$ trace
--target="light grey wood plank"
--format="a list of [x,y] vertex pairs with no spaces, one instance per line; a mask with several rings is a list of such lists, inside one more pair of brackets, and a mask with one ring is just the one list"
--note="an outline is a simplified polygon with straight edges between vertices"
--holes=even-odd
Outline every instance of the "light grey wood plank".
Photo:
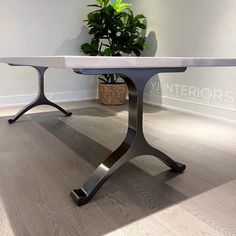
[[[1,155],[1,162],[5,164],[5,168],[1,170],[4,176],[12,194],[25,224],[31,235],[78,235],[77,231],[66,218],[60,208],[56,203],[56,200],[59,193],[54,191],[47,186],[50,179],[47,174],[39,164],[35,158],[37,158],[36,154],[32,158],[32,152],[18,152],[16,153],[6,153]],[[7,199],[3,199],[5,202]],[[11,159],[14,158],[14,161]],[[17,158],[13,157],[17,156]]]
[[[0,118],[0,221],[1,227],[0,232],[4,235],[38,235],[66,235],[153,235],[157,232],[161,235],[235,235],[236,189],[235,181],[236,177],[235,159],[236,155],[236,127],[233,123],[222,122],[173,111],[158,112],[158,108],[150,106],[145,106],[144,127],[148,141],[174,158],[187,164],[186,172],[180,175],[169,172],[167,167],[154,157],[148,156],[139,157],[124,165],[100,190],[91,202],[82,208],[76,207],[70,198],[69,193],[72,188],[80,186],[105,157],[120,144],[127,128],[127,106],[117,107],[103,107],[95,101],[76,103],[67,107],[79,107],[73,110],[74,116],[67,118],[55,115],[57,111],[26,115],[22,120],[11,126],[6,123],[7,118]],[[43,108],[42,111],[50,111],[50,108]],[[191,129],[196,122],[195,129]],[[220,139],[220,133],[224,138]]]
[[16,202],[12,194],[13,194],[7,183],[5,178],[3,175],[1,169],[0,171],[0,227],[0,235],[7,236],[11,236],[9,235],[16,236],[14,235],[25,236],[30,236],[30,234],[25,224],[24,220]]
[[[112,220],[120,225],[124,225],[128,224],[128,228],[127,226],[120,228],[128,235],[161,235],[165,236],[177,235],[158,221],[154,219],[151,215],[146,215],[142,208],[137,205],[130,199],[124,196],[124,194],[120,192],[118,188],[116,188],[112,185],[106,187],[101,194],[98,195],[102,196],[95,202],[100,207],[102,211],[106,213]],[[107,188],[108,192],[105,192]],[[111,194],[110,192],[114,192]]]
[[199,219],[178,206],[179,205],[175,205],[165,209],[167,210],[157,212],[153,214],[153,217],[158,220],[164,225],[172,230],[177,234],[175,235],[184,236],[195,235],[199,235],[206,236],[204,235],[213,236],[217,236],[224,235],[219,232],[207,224],[200,220]]

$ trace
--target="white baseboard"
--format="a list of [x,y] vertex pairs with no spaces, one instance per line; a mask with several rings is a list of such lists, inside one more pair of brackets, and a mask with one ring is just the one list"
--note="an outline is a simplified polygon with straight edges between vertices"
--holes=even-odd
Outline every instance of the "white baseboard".
[[178,99],[162,96],[164,97],[162,97],[148,93],[144,93],[144,99],[145,103],[152,105],[160,106],[164,108],[180,111],[189,113],[202,116],[204,117],[208,117],[225,120],[225,121],[236,122],[236,109],[234,109],[204,104],[190,101]]
[[[166,97],[162,97],[148,93],[144,93],[144,99],[145,103],[158,106],[169,109],[185,112],[202,116],[220,119],[233,122],[236,122],[236,110],[234,109],[227,108],[215,106],[189,101],[172,98]],[[47,93],[47,98],[55,102],[66,102],[88,100],[97,99],[97,90],[81,90],[79,91],[65,92]],[[36,94],[28,94],[26,95],[0,96],[0,107],[8,107],[28,104],[30,102],[36,97]]]
[[[64,92],[46,93],[47,98],[55,102],[65,102],[76,101],[89,100],[96,99],[97,97],[97,90],[78,90],[80,91]],[[25,95],[20,95],[4,96],[0,96],[0,107],[8,107],[22,105],[28,104],[30,102],[34,100],[37,95],[35,94],[29,94]]]

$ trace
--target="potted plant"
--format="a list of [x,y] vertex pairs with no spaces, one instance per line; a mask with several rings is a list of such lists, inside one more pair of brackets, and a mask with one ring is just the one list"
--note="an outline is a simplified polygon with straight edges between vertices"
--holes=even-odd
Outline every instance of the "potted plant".
[[[147,26],[142,22],[145,18],[144,14],[140,14],[135,16],[131,8],[131,4],[125,3],[121,0],[97,0],[96,4],[87,5],[96,9],[87,15],[87,19],[85,21],[89,29],[89,33],[92,37],[90,43],[86,43],[81,46],[81,50],[84,54],[92,56],[118,56],[135,54],[136,56],[140,56],[143,50],[148,47],[145,43],[146,37],[141,33]],[[100,76],[99,91],[99,98],[101,103],[107,105],[116,105],[123,104],[125,101],[127,89],[126,84],[115,74],[108,74]]]

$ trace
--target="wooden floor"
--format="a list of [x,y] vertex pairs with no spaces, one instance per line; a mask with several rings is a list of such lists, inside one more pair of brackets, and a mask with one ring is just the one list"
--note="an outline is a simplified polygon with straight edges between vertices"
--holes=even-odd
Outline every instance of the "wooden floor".
[[26,115],[14,125],[8,125],[6,115],[14,114],[17,109],[0,109],[0,236],[20,235],[24,236],[79,235],[85,236],[102,235],[127,235],[131,236],[146,235],[165,236],[177,235],[181,236],[236,235],[236,124],[229,123],[149,106],[145,106],[144,128],[147,140],[154,146],[170,155],[173,159],[186,163],[187,168],[183,175],[173,173],[155,157],[149,156],[143,156],[135,159],[125,165],[110,179],[105,184],[90,203],[79,208],[70,199],[69,194],[72,189],[81,185],[104,158],[120,144],[125,135],[127,127],[127,106],[115,107],[109,107],[98,105],[96,101],[65,104],[62,106],[72,109],[73,117],[65,117],[59,112],[47,107],[41,107],[34,110],[34,114]]

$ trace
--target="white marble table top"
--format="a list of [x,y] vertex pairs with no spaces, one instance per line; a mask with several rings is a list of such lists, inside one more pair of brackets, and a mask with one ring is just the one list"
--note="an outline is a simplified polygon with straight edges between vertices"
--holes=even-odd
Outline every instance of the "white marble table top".
[[236,58],[225,58],[203,57],[109,57],[87,56],[38,56],[36,57],[14,57],[0,58],[0,63],[4,63],[18,65],[40,66],[44,67],[57,68],[118,68],[148,68],[171,67],[215,67],[236,66]]

